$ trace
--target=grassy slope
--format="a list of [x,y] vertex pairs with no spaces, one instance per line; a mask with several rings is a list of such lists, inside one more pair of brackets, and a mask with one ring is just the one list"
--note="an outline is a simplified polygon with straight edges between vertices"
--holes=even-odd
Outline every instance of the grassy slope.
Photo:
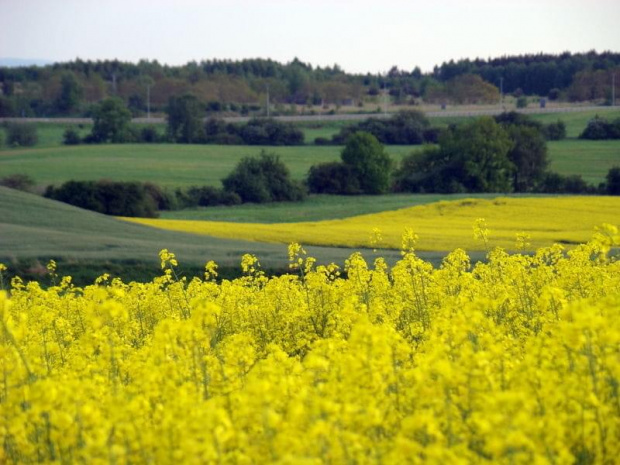
[[[17,259],[34,258],[74,259],[84,261],[135,260],[155,263],[158,259],[158,252],[165,247],[176,253],[182,263],[202,265],[209,260],[214,260],[220,264],[232,266],[238,264],[243,253],[255,253],[265,266],[286,266],[286,246],[253,242],[217,239],[203,236],[165,231],[127,223],[116,219],[29,194],[0,187],[0,261],[7,263]],[[310,253],[322,262],[336,261],[341,263],[353,250],[317,247],[308,249]]]

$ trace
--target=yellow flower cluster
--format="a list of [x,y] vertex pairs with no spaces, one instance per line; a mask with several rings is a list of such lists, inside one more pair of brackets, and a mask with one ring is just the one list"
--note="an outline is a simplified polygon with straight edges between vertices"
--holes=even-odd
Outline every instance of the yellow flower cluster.
[[128,283],[104,275],[93,285],[78,289],[67,279],[48,289],[15,278],[10,292],[0,291],[0,463],[58,462],[111,463],[277,463],[281,464],[358,463],[491,463],[522,464],[615,463],[620,455],[620,262],[607,254],[618,242],[617,230],[607,225],[593,241],[565,253],[560,245],[541,249],[533,255],[510,255],[501,249],[491,250],[487,262],[471,265],[467,253],[457,248],[436,269],[413,253],[414,233],[408,231],[401,260],[390,269],[382,258],[369,265],[360,254],[352,254],[342,271],[337,265],[316,266],[295,243],[288,250],[294,274],[268,278],[253,255],[243,257],[244,277],[216,282],[216,264],[208,263],[204,279],[180,280],[173,270],[177,261],[169,251],[161,252],[163,275],[149,283]]
[[[486,250],[488,243],[513,250],[515,230],[530,235],[528,241],[522,241],[520,245],[530,251],[557,243],[575,245],[588,241],[595,226],[617,217],[620,210],[620,197],[574,196],[558,197],[526,198],[469,199],[436,202],[404,209],[329,221],[272,224],[237,223],[136,218],[123,218],[124,220],[163,229],[241,240],[284,243],[298,242],[308,245],[399,249],[404,231],[408,228],[420,235],[416,249],[422,251],[449,251],[458,247],[469,251]],[[492,218],[488,225],[491,234],[477,236],[477,242],[472,235],[472,225],[480,218]],[[484,228],[477,227],[479,233],[484,232]]]

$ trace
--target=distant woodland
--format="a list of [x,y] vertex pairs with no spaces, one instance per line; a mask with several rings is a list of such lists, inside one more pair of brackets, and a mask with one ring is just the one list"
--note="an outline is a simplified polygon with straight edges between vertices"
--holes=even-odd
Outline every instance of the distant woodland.
[[437,66],[429,73],[424,73],[417,67],[411,70],[402,70],[394,67],[382,75],[347,73],[337,65],[329,67],[314,67],[297,59],[285,64],[268,59],[214,60],[187,63],[183,66],[167,66],[154,61],[142,60],[136,64],[117,61],[86,61],[80,60],[41,67],[0,67],[0,117],[23,116],[34,117],[91,116],[92,105],[107,97],[121,97],[134,116],[164,112],[171,98],[189,94],[197,98],[207,113],[254,115],[265,111],[265,105],[268,100],[276,111],[287,112],[313,111],[315,107],[381,105],[387,93],[392,104],[415,105],[421,102],[443,104],[472,104],[498,102],[500,91],[516,96],[540,96],[552,100],[610,102],[612,97],[612,74],[620,81],[620,53],[591,51],[587,53],[537,54],[485,59],[450,61]]

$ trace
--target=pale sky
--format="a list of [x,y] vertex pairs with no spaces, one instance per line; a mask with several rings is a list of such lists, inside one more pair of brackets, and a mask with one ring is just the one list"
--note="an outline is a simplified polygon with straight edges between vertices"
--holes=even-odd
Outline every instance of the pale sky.
[[136,62],[143,58],[178,66],[192,60],[215,59],[269,58],[286,63],[296,57],[315,66],[339,64],[347,72],[386,72],[394,65],[408,71],[419,65],[425,72],[449,59],[498,57],[506,54],[580,52],[591,50],[620,52],[620,0],[350,0],[0,0],[0,58],[35,58],[55,61],[113,59]]

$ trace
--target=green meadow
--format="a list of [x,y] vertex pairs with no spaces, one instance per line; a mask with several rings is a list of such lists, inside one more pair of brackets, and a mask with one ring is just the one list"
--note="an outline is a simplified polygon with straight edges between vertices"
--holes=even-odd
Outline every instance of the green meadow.
[[[120,181],[149,181],[168,188],[186,187],[194,185],[206,185],[219,186],[221,181],[243,157],[258,155],[263,149],[277,154],[289,168],[294,179],[303,180],[313,164],[339,160],[341,147],[329,146],[266,147],[168,144],[105,144],[4,150],[0,152],[0,177],[18,173],[30,175],[38,186],[57,185],[69,180],[87,180],[110,179]],[[620,163],[620,141],[584,141],[576,139],[567,139],[562,141],[548,143],[551,168],[562,174],[581,174],[586,181],[596,184],[603,182],[608,169]],[[386,146],[386,150],[396,162],[409,153],[421,150],[421,146]]]

